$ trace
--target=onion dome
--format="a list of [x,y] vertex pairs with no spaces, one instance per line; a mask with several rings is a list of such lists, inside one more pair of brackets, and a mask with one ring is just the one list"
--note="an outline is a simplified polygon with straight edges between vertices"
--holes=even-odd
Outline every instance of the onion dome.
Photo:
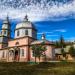
[[16,29],[23,28],[35,28],[33,24],[31,23],[33,22],[28,21],[28,16],[26,15],[24,19],[21,23],[19,23],[16,25]]

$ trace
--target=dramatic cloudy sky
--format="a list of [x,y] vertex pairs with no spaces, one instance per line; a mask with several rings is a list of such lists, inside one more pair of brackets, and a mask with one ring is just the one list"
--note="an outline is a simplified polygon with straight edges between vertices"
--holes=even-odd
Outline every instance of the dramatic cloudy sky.
[[[75,0],[0,0],[0,26],[1,28],[2,21],[7,15],[8,13],[11,23],[11,28],[15,28],[15,26],[21,19],[21,22],[26,14],[27,14],[30,21],[32,21],[35,25],[38,30],[38,39],[42,38],[41,37],[41,34],[44,33],[46,34],[46,38],[49,40],[58,40],[61,34],[62,35],[63,35],[66,41],[67,40],[71,40],[71,41],[75,40]],[[14,35],[13,31],[11,36],[13,37]]]

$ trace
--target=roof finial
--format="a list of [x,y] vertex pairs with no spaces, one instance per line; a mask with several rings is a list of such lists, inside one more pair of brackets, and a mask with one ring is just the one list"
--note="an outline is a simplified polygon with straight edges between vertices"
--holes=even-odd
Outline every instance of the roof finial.
[[24,19],[26,21],[28,21],[28,16],[27,13]]
[[6,19],[2,22],[5,23],[9,23],[9,19],[8,15],[4,18]]
[[7,13],[6,20],[9,21],[9,17]]
[[45,40],[45,33],[43,33],[41,39],[44,40]]

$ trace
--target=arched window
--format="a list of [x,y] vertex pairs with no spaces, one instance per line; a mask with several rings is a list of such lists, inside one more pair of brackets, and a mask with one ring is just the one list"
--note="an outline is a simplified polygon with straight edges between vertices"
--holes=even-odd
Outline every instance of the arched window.
[[25,30],[25,35],[28,35],[28,30]]
[[19,45],[19,42],[16,42],[15,45]]
[[9,53],[10,57],[11,56],[14,54],[13,50],[10,50]]
[[17,36],[19,36],[19,29],[17,32]]
[[3,50],[2,57],[3,59],[5,55],[5,52]]
[[22,49],[22,56],[24,56],[24,49]]

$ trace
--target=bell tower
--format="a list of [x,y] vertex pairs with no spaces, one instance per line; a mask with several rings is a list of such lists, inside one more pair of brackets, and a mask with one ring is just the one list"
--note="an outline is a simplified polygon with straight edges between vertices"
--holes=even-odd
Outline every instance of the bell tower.
[[11,34],[10,35],[11,31],[10,29],[11,27],[9,21],[9,19],[7,15],[6,20],[3,21],[2,30],[1,29],[0,41],[1,45],[2,43],[2,48],[9,46],[8,45],[8,41],[10,40]]

